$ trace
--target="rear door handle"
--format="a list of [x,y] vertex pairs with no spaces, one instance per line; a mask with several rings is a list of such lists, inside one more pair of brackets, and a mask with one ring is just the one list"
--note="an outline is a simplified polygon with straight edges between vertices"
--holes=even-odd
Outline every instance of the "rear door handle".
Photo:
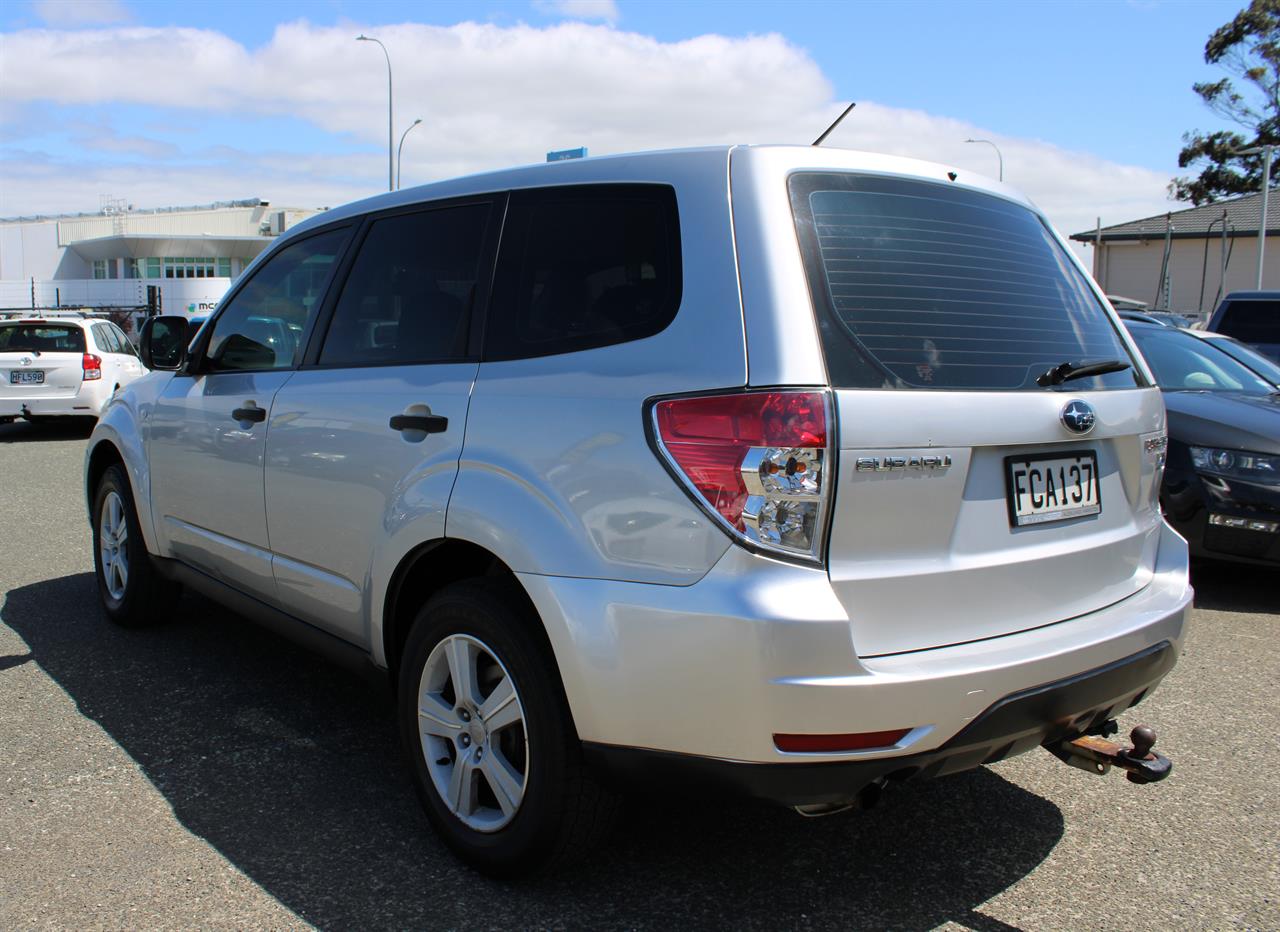
[[389,423],[390,428],[398,431],[415,430],[427,433],[440,433],[447,430],[448,420],[445,416],[431,415],[420,416],[399,414],[391,417]]
[[232,413],[233,419],[239,421],[261,422],[265,420],[267,413],[266,409],[261,408],[256,407],[245,407],[234,409]]

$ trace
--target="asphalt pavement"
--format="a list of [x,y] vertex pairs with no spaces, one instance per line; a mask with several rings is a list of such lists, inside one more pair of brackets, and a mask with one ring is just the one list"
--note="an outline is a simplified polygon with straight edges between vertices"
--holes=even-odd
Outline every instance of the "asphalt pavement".
[[560,876],[516,883],[492,882],[459,865],[437,841],[417,806],[398,747],[387,694],[195,596],[184,596],[170,625],[138,632],[111,627],[98,612],[81,472],[87,429],[14,424],[0,431],[0,928],[667,929],[678,927],[786,929],[1280,929],[1280,574],[1228,567],[1196,568],[1197,604],[1181,663],[1156,693],[1120,723],[1153,725],[1176,769],[1169,781],[1144,787],[1066,767],[1039,751],[966,774],[893,788],[876,810],[817,819],[762,805],[671,796],[633,802],[613,838],[588,863]]

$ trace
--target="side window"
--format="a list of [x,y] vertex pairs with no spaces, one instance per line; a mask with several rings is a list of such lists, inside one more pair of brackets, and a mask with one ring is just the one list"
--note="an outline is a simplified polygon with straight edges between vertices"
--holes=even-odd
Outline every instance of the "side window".
[[223,310],[214,324],[205,357],[210,371],[261,370],[289,368],[295,365],[301,352],[301,338],[318,309],[335,262],[348,235],[348,229],[338,229],[315,235],[285,247],[265,262]]
[[105,353],[116,354],[125,352],[112,326],[108,323],[94,324],[94,330],[96,341]]
[[109,323],[105,325],[109,331],[114,337],[119,346],[118,351],[123,354],[137,357],[136,349],[130,339],[118,326],[113,323]]
[[372,223],[352,267],[335,310],[319,359],[321,366],[351,366],[456,360],[467,357],[469,327],[484,247],[485,233],[492,210],[490,203],[457,206],[387,217]]
[[486,329],[485,359],[496,360],[541,356],[577,351],[640,339],[658,333],[673,321],[680,302],[682,281],[679,223],[674,190],[667,185],[581,185],[512,193]]

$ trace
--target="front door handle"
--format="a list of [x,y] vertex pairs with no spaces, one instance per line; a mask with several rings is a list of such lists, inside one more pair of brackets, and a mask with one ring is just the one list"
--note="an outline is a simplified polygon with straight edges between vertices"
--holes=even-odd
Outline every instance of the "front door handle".
[[425,433],[440,433],[447,430],[448,420],[445,416],[431,415],[422,416],[399,414],[391,417],[389,423],[390,428],[397,431],[412,430],[421,431]]
[[255,422],[261,422],[265,420],[267,413],[266,409],[261,408],[256,407],[245,407],[234,409],[232,413],[233,418],[238,422],[246,421]]

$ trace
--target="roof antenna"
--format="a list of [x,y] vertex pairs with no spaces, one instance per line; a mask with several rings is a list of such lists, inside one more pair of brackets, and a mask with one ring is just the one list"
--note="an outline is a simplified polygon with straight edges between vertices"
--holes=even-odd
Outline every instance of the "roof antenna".
[[820,146],[823,142],[839,124],[856,106],[856,102],[851,102],[847,108],[842,113],[811,145],[815,147]]

